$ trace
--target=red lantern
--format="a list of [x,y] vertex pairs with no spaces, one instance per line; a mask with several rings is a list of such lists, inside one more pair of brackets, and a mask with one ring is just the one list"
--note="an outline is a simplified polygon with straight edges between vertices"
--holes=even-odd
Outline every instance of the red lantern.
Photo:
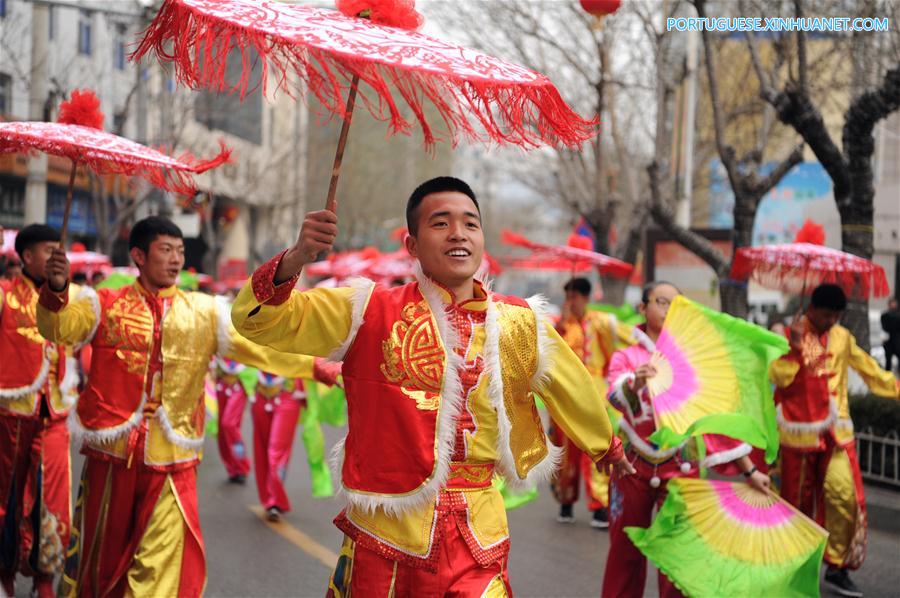
[[580,4],[585,11],[596,17],[602,17],[616,12],[621,7],[621,0],[580,0]]

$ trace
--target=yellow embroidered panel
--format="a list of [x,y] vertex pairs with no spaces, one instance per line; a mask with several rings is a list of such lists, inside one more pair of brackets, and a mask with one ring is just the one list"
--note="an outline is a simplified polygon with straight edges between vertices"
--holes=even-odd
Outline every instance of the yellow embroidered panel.
[[131,290],[116,299],[107,311],[104,343],[117,347],[116,356],[123,362],[130,373],[143,375],[146,369],[153,332],[153,318],[143,300],[138,296],[136,291]]
[[36,318],[37,294],[25,284],[14,284],[6,299],[7,303],[14,314],[16,329],[18,334],[37,344],[43,344],[44,340],[38,331]]
[[427,305],[424,300],[417,303],[410,302],[401,310],[401,318],[393,325],[390,337],[382,342],[383,362],[380,367],[382,374],[390,381],[400,385],[404,394],[417,402],[417,409],[428,410],[437,410],[440,404],[440,393],[442,386],[445,354],[436,323]]

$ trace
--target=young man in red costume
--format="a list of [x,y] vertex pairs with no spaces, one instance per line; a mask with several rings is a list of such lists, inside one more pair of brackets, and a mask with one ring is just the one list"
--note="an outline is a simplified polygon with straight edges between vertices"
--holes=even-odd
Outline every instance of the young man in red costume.
[[215,362],[215,385],[219,416],[218,421],[217,444],[222,462],[229,477],[229,483],[244,484],[251,467],[246,444],[243,439],[241,428],[244,410],[248,399],[246,390],[240,376],[247,366],[231,359],[216,357]]
[[77,532],[64,577],[63,594],[114,596],[200,596],[206,583],[205,553],[197,508],[196,467],[201,457],[204,429],[204,380],[212,356],[219,355],[295,377],[311,377],[313,358],[281,354],[248,342],[230,327],[228,302],[204,294],[182,292],[175,285],[184,263],[184,245],[181,230],[166,218],[148,217],[134,224],[129,240],[130,254],[140,273],[134,284],[118,289],[91,290],[83,297],[71,300],[68,293],[69,264],[63,251],[55,248],[48,262],[37,310],[38,329],[51,342],[89,343],[92,349],[92,369],[69,424],[83,440],[82,451],[86,456],[75,523]]
[[[647,320],[645,325],[635,329],[638,343],[614,353],[609,366],[610,402],[624,414],[619,426],[626,439],[626,455],[637,470],[635,475],[611,479],[610,488],[610,544],[602,587],[602,598],[641,598],[644,594],[647,567],[646,559],[626,535],[624,528],[629,526],[650,527],[654,510],[665,501],[668,480],[677,477],[698,477],[700,467],[723,466],[734,461],[753,487],[765,491],[769,485],[768,476],[756,470],[748,455],[752,447],[724,437],[708,435],[703,438],[708,454],[703,462],[698,462],[696,448],[692,441],[670,449],[661,449],[648,439],[656,431],[655,416],[646,383],[658,373],[649,362],[662,329],[670,304],[680,292],[674,285],[664,282],[652,282],[644,288],[640,310]],[[659,593],[662,598],[674,598],[682,595],[661,571],[659,577]],[[731,465],[722,473],[737,473]]]
[[[17,571],[34,578],[34,589],[40,598],[54,596],[53,575],[61,571],[68,542],[71,517],[71,494],[69,440],[66,417],[77,396],[78,371],[72,355],[72,348],[46,341],[38,332],[36,316],[39,289],[43,283],[45,263],[59,242],[59,232],[47,226],[34,223],[22,229],[16,237],[15,248],[24,266],[22,273],[0,283],[0,352],[3,362],[0,368],[0,535],[2,542],[0,553],[0,572],[4,592],[14,596],[14,582]],[[73,285],[69,290],[73,297],[80,291]]]
[[847,305],[846,295],[838,285],[825,284],[815,288],[806,313],[794,319],[788,332],[791,351],[770,365],[770,377],[777,387],[775,396],[781,447],[781,495],[830,532],[824,558],[828,566],[824,580],[844,596],[863,596],[847,573],[860,567],[865,557],[867,524],[864,495],[848,401],[848,368],[852,367],[875,394],[891,398],[900,398],[900,384],[891,373],[881,369],[870,355],[858,347],[852,334],[838,323]]
[[337,232],[337,216],[330,210],[307,213],[297,243],[258,269],[236,299],[231,315],[238,330],[253,340],[276,348],[342,360],[349,419],[348,437],[337,447],[342,492],[350,504],[334,522],[345,534],[345,542],[328,590],[330,596],[502,596],[510,594],[507,575],[508,529],[501,494],[490,485],[496,470],[515,488],[546,480],[556,469],[559,452],[548,446],[532,393],[539,392],[556,422],[593,460],[630,471],[589,373],[544,316],[542,303],[501,296],[474,278],[482,259],[484,241],[479,207],[472,189],[460,179],[440,177],[419,185],[407,202],[408,250],[421,266],[416,282],[389,289],[361,280],[346,288],[291,292],[302,268],[332,248]]
[[[586,366],[601,396],[605,398],[607,394],[606,375],[610,358],[617,349],[634,344],[633,328],[619,323],[613,314],[588,310],[592,286],[587,278],[573,278],[567,282],[564,288],[566,295],[557,329],[560,335]],[[565,448],[557,475],[551,483],[555,497],[561,506],[557,520],[562,523],[574,522],[573,506],[579,496],[579,485],[583,479],[589,509],[593,514],[590,526],[601,529],[608,527],[608,497],[609,477],[603,472],[597,470],[588,456],[566,437],[560,428],[554,425],[551,429],[551,439],[556,445]]]
[[[297,433],[297,426],[302,410],[307,408],[306,387],[302,379],[290,380],[276,374],[260,370],[252,407],[255,478],[260,501],[270,521],[279,521],[283,514],[291,510],[291,504],[284,485],[287,470]],[[325,362],[319,359],[314,367],[315,379],[332,386],[340,374],[340,364]]]

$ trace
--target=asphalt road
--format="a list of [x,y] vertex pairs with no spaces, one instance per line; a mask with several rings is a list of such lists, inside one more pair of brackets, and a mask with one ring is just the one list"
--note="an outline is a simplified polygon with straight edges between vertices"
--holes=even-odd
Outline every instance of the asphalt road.
[[[332,566],[340,546],[341,535],[330,522],[342,507],[336,499],[315,500],[310,497],[308,471],[299,435],[287,479],[293,509],[280,524],[268,524],[260,516],[252,473],[245,486],[228,484],[213,439],[208,439],[206,456],[199,470],[199,496],[201,517],[207,552],[208,582],[206,595],[212,597],[323,597]],[[556,505],[548,490],[543,489],[538,500],[509,514],[512,542],[510,577],[516,597],[599,597],[608,545],[608,533],[589,528],[589,514],[583,504],[576,507],[577,523],[563,526],[555,521]],[[867,563],[853,577],[868,597],[900,596],[900,535],[877,529],[870,529]],[[645,596],[657,596],[655,572],[650,572]],[[341,436],[341,431],[326,428],[326,438],[330,447]],[[29,584],[20,577],[16,596],[28,596]],[[252,444],[249,416],[244,421],[245,441]],[[76,478],[80,470],[80,459],[73,472]],[[836,596],[823,588],[823,596]]]

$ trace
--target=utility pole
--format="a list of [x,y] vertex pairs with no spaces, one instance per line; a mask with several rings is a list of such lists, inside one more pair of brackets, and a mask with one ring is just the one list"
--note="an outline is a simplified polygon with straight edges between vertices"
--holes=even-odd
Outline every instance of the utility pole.
[[683,121],[684,140],[681,152],[684,159],[684,177],[677,203],[676,222],[680,227],[691,228],[692,189],[696,108],[698,52],[699,48],[697,31],[689,31],[687,43],[687,66],[685,110]]

